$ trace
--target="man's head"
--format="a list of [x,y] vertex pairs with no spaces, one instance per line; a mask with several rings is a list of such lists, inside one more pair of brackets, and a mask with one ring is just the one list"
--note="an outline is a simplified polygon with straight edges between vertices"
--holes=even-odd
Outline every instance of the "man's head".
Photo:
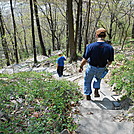
[[107,33],[106,29],[102,28],[100,28],[96,30],[96,37],[103,38],[107,37],[106,36],[106,31]]

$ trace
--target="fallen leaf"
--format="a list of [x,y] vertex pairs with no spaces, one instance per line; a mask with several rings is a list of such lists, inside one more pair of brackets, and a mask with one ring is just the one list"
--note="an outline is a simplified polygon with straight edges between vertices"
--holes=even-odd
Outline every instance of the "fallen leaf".
[[39,117],[39,113],[38,112],[34,112],[32,116],[33,117],[39,118],[37,117]]

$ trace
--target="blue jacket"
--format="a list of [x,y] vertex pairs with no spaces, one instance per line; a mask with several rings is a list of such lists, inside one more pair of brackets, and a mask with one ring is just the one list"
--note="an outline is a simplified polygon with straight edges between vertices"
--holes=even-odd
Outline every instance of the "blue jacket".
[[58,65],[59,66],[64,66],[64,61],[66,60],[64,56],[59,57],[56,61],[56,62]]

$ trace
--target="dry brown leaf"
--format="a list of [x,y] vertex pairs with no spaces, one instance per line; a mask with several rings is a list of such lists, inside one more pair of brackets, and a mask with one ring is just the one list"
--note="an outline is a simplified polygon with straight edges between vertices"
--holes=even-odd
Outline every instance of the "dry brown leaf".
[[34,112],[32,116],[33,117],[39,118],[37,117],[39,117],[39,113],[38,112]]

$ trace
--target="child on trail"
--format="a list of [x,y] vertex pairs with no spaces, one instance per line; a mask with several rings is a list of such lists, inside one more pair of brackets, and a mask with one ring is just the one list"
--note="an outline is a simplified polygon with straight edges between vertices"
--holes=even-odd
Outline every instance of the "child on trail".
[[63,76],[64,62],[66,59],[62,54],[63,53],[60,53],[58,54],[59,58],[57,58],[56,62],[57,72],[59,77],[62,77]]

